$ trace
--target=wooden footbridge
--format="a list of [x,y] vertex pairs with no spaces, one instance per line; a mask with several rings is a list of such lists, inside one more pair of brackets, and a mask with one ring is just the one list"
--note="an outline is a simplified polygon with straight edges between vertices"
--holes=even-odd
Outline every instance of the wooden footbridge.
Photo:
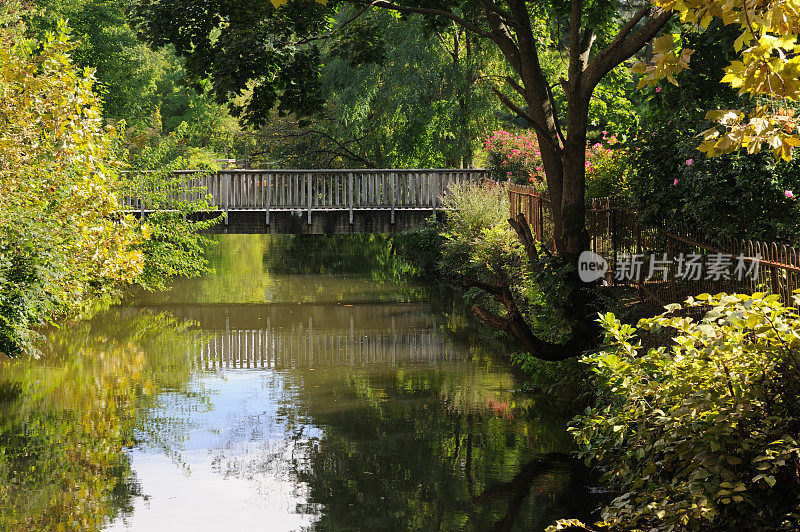
[[161,190],[159,196],[168,198],[156,207],[134,195],[123,198],[123,209],[144,217],[155,210],[173,208],[170,204],[209,197],[211,202],[224,214],[224,224],[217,225],[219,232],[240,233],[381,233],[407,230],[421,225],[426,218],[442,208],[442,198],[454,184],[479,181],[487,176],[486,170],[466,169],[382,169],[378,170],[226,170],[217,172],[195,171],[177,172],[181,178],[165,196]]

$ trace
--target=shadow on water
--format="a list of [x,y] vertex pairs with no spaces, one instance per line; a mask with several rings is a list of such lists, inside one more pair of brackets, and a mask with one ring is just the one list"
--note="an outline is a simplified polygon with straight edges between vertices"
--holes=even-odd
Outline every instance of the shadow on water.
[[[77,327],[50,333],[47,359],[3,364],[0,376],[2,526],[35,531],[37,524],[76,523],[84,530],[201,530],[217,528],[287,530],[540,530],[561,517],[584,517],[589,503],[584,470],[568,456],[573,444],[564,429],[573,409],[556,397],[519,392],[517,378],[492,345],[452,333],[455,316],[441,317],[425,288],[396,281],[405,266],[394,262],[388,238],[335,239],[221,235],[212,259],[217,275],[177,283],[168,294],[135,294],[126,304]],[[342,253],[358,266],[348,272]]]

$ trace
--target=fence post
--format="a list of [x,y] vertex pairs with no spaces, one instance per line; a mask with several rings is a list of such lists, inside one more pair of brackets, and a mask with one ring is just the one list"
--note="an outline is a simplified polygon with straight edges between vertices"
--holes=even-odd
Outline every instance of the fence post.
[[670,295],[671,302],[675,302],[677,298],[676,277],[674,255],[674,242],[672,238],[668,237],[668,247],[667,247],[669,266],[667,272],[669,279],[670,290],[671,296]]
[[[609,204],[609,211],[611,215],[611,234],[612,246],[614,262],[614,268],[616,268],[618,263],[617,233],[617,222],[616,209]],[[637,248],[636,253],[638,253],[639,241],[638,226],[635,226],[636,232],[637,244]]]
[[[438,172],[428,173],[428,188],[429,194],[434,197],[430,198],[432,202],[434,219],[435,219],[436,215],[436,206],[438,195]],[[431,181],[435,181],[432,186]]]
[[140,178],[139,181],[139,188],[138,186],[139,191],[140,213],[140,217],[142,222],[144,222],[145,216],[144,198],[144,194],[143,179]]
[[394,225],[395,223],[395,214],[396,192],[396,173],[392,171],[391,176],[391,224]]

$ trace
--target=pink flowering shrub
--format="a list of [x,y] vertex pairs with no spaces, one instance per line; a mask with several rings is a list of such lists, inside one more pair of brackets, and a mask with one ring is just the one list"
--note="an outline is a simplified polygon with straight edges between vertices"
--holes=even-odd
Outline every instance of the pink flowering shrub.
[[504,181],[509,180],[518,184],[541,184],[544,180],[544,173],[541,155],[534,132],[526,132],[516,135],[503,130],[499,130],[490,135],[485,142],[486,167],[490,170],[493,179],[497,181]]
[[[486,139],[485,146],[486,166],[490,171],[493,179],[499,181],[509,180],[519,184],[529,184],[544,188],[545,178],[540,150],[533,132],[526,132],[517,135],[501,130],[495,132]],[[611,148],[618,143],[616,136],[603,132],[603,140],[587,148],[585,166],[588,198],[627,195],[627,151]]]
[[627,150],[611,147],[618,144],[616,137],[603,132],[603,140],[592,145],[586,151],[586,182],[587,198],[614,197],[627,197],[629,193],[629,187],[628,183],[630,175]]

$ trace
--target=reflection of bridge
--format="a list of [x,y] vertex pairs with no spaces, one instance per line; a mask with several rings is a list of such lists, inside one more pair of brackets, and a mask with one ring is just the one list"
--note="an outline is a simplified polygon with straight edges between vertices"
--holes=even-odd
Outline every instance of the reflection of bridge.
[[[477,181],[486,176],[485,170],[435,169],[386,169],[382,170],[226,170],[214,173],[197,171],[179,172],[185,179],[167,191],[158,191],[169,199],[155,208],[170,209],[170,203],[196,199],[210,194],[210,202],[225,213],[225,224],[217,227],[223,232],[240,233],[357,233],[402,231],[418,226],[424,219],[442,206],[441,197],[455,183]],[[124,197],[123,208],[143,216],[155,209],[136,196]]]
[[191,320],[198,324],[197,337],[189,349],[200,368],[269,368],[276,369],[304,367],[437,365],[444,361],[453,360],[457,353],[432,319],[427,305],[416,303],[345,306],[334,304],[265,304],[168,306],[163,309],[180,319]]
[[433,331],[390,331],[364,330],[345,332],[315,331],[311,320],[306,328],[300,327],[293,330],[271,330],[269,322],[266,329],[214,331],[195,348],[197,365],[203,369],[224,368],[268,368],[275,369],[313,367],[366,366],[371,365],[391,366],[419,364],[436,365],[447,355],[448,349],[441,335]]

